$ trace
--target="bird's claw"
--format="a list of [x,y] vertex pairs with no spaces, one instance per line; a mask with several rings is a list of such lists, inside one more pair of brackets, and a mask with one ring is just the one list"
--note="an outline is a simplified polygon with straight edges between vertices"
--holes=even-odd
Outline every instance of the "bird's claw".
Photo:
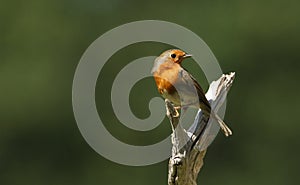
[[182,108],[180,106],[176,106],[174,107],[175,113],[174,117],[179,117],[180,115],[178,110]]

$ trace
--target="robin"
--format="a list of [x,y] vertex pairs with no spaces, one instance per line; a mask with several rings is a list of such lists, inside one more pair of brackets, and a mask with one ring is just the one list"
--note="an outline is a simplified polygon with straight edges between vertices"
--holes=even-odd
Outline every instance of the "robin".
[[159,93],[166,99],[167,99],[173,103],[176,109],[183,107],[183,108],[192,107],[200,108],[206,117],[210,118],[211,117],[216,119],[225,135],[226,136],[232,135],[232,132],[220,117],[215,113],[211,109],[210,104],[206,98],[202,88],[192,75],[185,69],[183,68],[181,64],[184,59],[193,56],[178,49],[172,49],[164,52],[154,61],[154,65],[151,71],[154,77],[157,87]]

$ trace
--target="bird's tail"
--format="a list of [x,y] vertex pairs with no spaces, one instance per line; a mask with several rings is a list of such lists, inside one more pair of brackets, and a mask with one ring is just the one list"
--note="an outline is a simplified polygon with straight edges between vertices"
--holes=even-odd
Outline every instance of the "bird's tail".
[[226,137],[227,135],[227,137],[231,135],[232,135],[232,131],[230,129],[225,123],[217,114],[212,111],[210,115],[219,123],[220,127],[224,133]]

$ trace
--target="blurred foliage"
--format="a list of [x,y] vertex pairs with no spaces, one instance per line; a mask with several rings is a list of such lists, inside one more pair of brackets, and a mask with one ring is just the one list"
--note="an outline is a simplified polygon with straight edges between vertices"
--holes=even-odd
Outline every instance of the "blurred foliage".
[[[299,1],[291,0],[239,1],[235,0],[221,1],[195,1],[191,2],[175,1],[149,1],[93,0],[89,1],[69,0],[57,1],[30,0],[26,1],[1,1],[0,6],[0,82],[1,86],[0,107],[0,184],[6,185],[31,184],[57,184],[66,185],[85,184],[89,185],[104,184],[167,184],[167,161],[155,165],[140,167],[123,166],[104,159],[90,148],[81,135],[74,119],[72,109],[71,92],[73,76],[80,57],[88,46],[103,33],[119,25],[137,20],[154,19],[170,21],[186,27],[200,36],[209,46],[217,57],[224,72],[237,71],[237,76],[228,98],[226,120],[234,131],[234,136],[226,139],[220,134],[208,150],[204,166],[199,176],[200,184],[244,184],[285,185],[297,184],[299,169],[299,107],[299,74],[300,24]],[[156,43],[142,43],[124,48],[114,55],[105,66],[99,77],[96,90],[97,106],[108,107],[100,113],[104,120],[111,120],[106,126],[117,138],[127,143],[139,145],[154,143],[167,136],[171,132],[167,119],[153,131],[141,133],[127,129],[115,118],[109,101],[111,85],[116,74],[127,64],[134,59],[149,55],[157,55],[170,46]],[[145,79],[133,88],[130,100],[133,112],[140,118],[149,116],[148,107],[148,100],[157,95],[152,79]],[[203,85],[206,89],[208,85],[200,69],[192,62],[183,64]]]

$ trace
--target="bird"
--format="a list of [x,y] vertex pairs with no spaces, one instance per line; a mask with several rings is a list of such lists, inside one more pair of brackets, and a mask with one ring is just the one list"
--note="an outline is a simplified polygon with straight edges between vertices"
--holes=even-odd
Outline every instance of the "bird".
[[232,135],[232,131],[218,115],[211,109],[211,105],[207,99],[203,90],[199,83],[196,80],[181,64],[183,60],[193,56],[179,49],[169,49],[156,58],[151,72],[154,78],[158,91],[164,99],[168,99],[174,106],[176,110],[182,107],[182,108],[193,107],[202,110],[203,114],[209,118],[214,118],[219,124],[226,137]]

